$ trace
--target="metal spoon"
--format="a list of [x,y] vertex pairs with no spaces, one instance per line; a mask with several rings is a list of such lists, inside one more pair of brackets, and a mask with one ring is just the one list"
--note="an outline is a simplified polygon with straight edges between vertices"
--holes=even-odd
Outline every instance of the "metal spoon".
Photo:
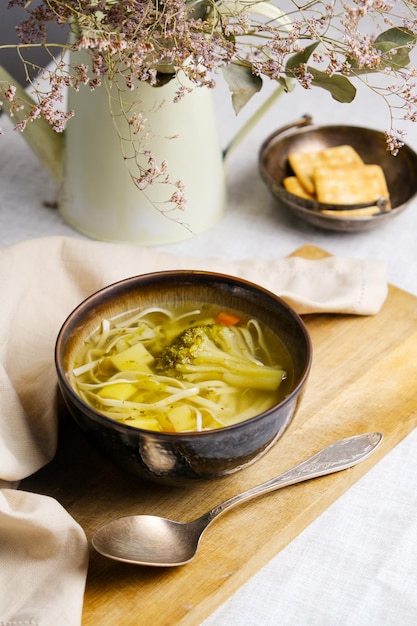
[[201,536],[210,523],[220,515],[238,504],[266,493],[300,482],[349,468],[369,457],[382,441],[383,435],[377,432],[363,434],[344,439],[330,445],[295,467],[216,506],[192,522],[183,523],[151,515],[142,515],[123,517],[110,522],[97,530],[92,539],[93,546],[101,554],[112,559],[134,564],[165,567],[182,565],[192,560],[196,553]]

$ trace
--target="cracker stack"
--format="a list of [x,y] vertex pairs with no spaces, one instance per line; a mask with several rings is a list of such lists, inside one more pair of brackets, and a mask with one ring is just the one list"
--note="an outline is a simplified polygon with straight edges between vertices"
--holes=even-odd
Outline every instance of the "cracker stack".
[[323,213],[350,217],[376,214],[381,211],[377,203],[383,197],[386,201],[384,210],[390,210],[389,194],[384,173],[380,165],[370,164],[365,164],[354,148],[348,145],[341,145],[317,151],[290,153],[288,159],[295,176],[284,178],[283,183],[286,190],[295,195],[327,204],[336,205],[343,205],[368,204],[375,202],[374,206],[358,209],[336,211],[323,209]]

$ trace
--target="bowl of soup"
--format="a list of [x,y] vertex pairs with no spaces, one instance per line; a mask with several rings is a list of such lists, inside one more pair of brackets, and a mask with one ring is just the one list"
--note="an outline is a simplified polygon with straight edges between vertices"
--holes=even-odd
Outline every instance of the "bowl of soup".
[[295,416],[311,368],[312,350],[309,334],[300,316],[279,297],[257,285],[236,277],[210,272],[180,270],[159,272],[132,277],[110,285],[91,295],[72,311],[61,327],[56,341],[55,361],[59,387],[70,414],[92,445],[114,463],[140,478],[173,484],[221,477],[245,468],[267,453],[282,436]]

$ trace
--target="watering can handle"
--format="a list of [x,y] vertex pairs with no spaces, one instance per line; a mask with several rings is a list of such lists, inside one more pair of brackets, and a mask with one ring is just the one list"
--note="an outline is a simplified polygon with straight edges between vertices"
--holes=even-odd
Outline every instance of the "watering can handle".
[[278,129],[267,138],[261,146],[260,151],[261,154],[274,139],[278,136],[290,130],[297,128],[301,128],[312,124],[312,116],[309,114],[304,114],[301,118],[286,125]]

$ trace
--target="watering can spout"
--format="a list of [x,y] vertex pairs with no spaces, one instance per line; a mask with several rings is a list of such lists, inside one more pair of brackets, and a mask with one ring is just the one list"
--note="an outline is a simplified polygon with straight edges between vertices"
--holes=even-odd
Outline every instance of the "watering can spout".
[[[40,118],[34,123],[29,122],[26,127],[23,134],[26,141],[34,153],[39,159],[47,170],[57,182],[61,182],[63,166],[63,149],[64,137],[63,133],[57,133],[52,128],[44,119]],[[15,125],[19,124],[22,120],[26,118],[28,110],[31,105],[31,98],[23,88],[17,85],[15,80],[4,68],[0,66],[0,82],[5,82],[16,86],[16,91],[15,100],[22,104],[22,109],[11,111],[11,104],[8,100],[4,98],[2,104],[2,111],[11,117]]]

